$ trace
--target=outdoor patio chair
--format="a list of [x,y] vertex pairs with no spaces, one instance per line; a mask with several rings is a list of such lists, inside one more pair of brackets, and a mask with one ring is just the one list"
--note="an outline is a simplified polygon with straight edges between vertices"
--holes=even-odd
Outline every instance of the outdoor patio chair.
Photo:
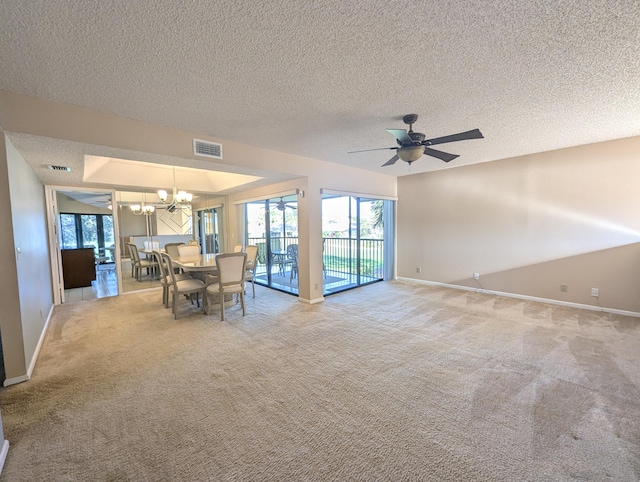
[[258,251],[258,245],[248,245],[246,248],[247,259],[246,266],[245,281],[250,281],[252,285],[252,290],[253,298],[255,298],[255,271],[257,263]]

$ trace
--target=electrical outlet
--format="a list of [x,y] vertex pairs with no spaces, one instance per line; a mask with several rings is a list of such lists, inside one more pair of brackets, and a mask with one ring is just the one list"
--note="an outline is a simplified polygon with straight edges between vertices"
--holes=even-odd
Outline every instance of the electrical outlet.
[[421,267],[416,267],[416,273],[421,273]]
[[561,284],[560,287],[560,291],[562,292],[566,292],[568,291],[568,287],[567,284]]
[[473,279],[476,280],[478,280],[480,276],[480,274],[478,273],[474,273],[473,275]]
[[599,295],[599,289],[597,288],[592,288],[591,291],[591,296],[594,297],[598,297]]

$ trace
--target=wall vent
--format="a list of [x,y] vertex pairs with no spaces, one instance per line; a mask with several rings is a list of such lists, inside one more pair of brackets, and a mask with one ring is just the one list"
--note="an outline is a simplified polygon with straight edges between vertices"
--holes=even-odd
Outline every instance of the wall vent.
[[51,165],[48,166],[50,170],[59,171],[63,171],[70,172],[71,170],[71,168],[67,166]]
[[210,142],[197,139],[193,138],[193,149],[194,155],[212,158],[218,159],[222,159],[222,145],[217,143]]

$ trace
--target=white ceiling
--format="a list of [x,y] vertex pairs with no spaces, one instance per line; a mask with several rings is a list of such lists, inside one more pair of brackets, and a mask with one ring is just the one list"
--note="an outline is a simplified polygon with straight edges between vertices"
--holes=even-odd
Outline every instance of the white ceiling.
[[[67,0],[8,0],[0,2],[0,88],[247,144],[399,176],[636,135],[640,135],[640,8],[639,0],[536,0],[396,0],[249,1],[245,0],[192,1],[154,0],[71,1]],[[426,156],[409,167],[400,161],[391,167],[380,167],[394,151],[346,154],[352,150],[395,146],[395,140],[384,129],[405,127],[400,118],[409,112],[421,115],[414,128],[430,138],[479,128],[486,138],[443,145],[438,148],[461,156],[449,164]],[[29,163],[49,141],[18,135],[16,144]],[[84,149],[57,141],[53,145],[73,163]]]

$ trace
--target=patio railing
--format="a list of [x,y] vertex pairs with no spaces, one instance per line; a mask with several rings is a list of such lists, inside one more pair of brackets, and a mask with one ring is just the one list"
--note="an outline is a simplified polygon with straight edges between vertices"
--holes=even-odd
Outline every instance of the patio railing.
[[[360,258],[358,262],[358,239],[323,237],[323,260],[325,269],[336,274],[360,275],[378,279],[383,279],[383,239],[360,239]],[[257,272],[266,272],[267,251],[265,237],[258,238],[248,238],[248,244],[258,245],[259,250]],[[286,252],[287,246],[298,243],[298,237],[271,237],[271,252]]]

